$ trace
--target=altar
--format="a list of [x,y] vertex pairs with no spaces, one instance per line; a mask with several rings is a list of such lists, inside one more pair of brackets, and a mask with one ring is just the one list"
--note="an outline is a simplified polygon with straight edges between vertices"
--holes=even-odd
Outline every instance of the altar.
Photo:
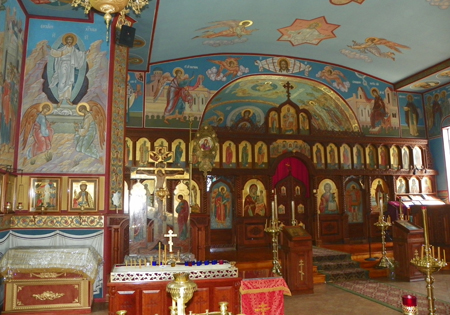
[[196,262],[178,263],[173,266],[144,264],[131,266],[121,265],[116,265],[111,273],[108,285],[109,299],[109,313],[114,314],[120,310],[126,310],[128,315],[155,314],[168,314],[172,301],[170,294],[166,290],[167,284],[173,280],[173,273],[189,272],[189,278],[196,283],[198,288],[191,299],[186,305],[186,312],[203,313],[207,310],[217,310],[220,302],[228,302],[228,310],[235,314],[239,314],[240,300],[239,291],[241,280],[238,276],[238,270],[233,263],[226,261],[213,262],[209,261],[194,261]]
[[39,311],[52,311],[52,314],[90,314],[93,297],[93,286],[102,262],[100,254],[91,246],[76,246],[56,247],[20,247],[9,249],[0,261],[0,272],[5,281],[5,294],[2,314],[11,314],[15,313],[28,314],[35,314]]

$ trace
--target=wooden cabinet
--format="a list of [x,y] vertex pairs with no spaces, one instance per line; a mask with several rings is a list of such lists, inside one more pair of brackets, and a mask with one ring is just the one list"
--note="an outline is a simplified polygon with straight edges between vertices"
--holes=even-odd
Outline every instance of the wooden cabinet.
[[[172,301],[170,294],[166,292],[166,287],[169,281],[154,281],[152,282],[138,282],[132,283],[120,282],[108,283],[109,301],[109,314],[113,315],[119,310],[126,310],[128,315],[139,315],[144,314],[148,315],[163,314],[168,314]],[[219,311],[219,302],[223,301],[228,302],[228,311],[238,315],[240,308],[240,300],[239,291],[241,278],[222,278],[220,279],[212,279],[194,280],[198,287],[191,300],[186,305],[186,312],[203,313],[208,309],[210,311]]]
[[394,258],[396,262],[396,266],[395,270],[397,278],[408,281],[424,280],[424,275],[418,271],[418,269],[410,263],[416,252],[416,250],[420,256],[422,244],[424,243],[424,236],[422,228],[407,221],[403,220],[398,220],[394,222],[392,229],[393,239]]
[[313,293],[313,269],[312,246],[312,240],[311,235],[307,233],[304,229],[299,226],[286,226],[283,228],[282,241],[282,255],[281,255],[283,270],[282,269],[283,277],[292,293],[292,294],[307,293]]

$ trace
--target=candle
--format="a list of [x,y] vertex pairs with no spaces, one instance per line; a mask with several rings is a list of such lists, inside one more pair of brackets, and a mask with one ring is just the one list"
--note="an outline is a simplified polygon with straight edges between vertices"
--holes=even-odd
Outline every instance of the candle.
[[272,223],[274,221],[275,217],[275,203],[276,202],[272,201]]
[[422,207],[423,220],[424,230],[425,245],[428,249],[429,245],[428,234],[427,217],[427,211],[426,207]]
[[443,261],[446,262],[446,253],[444,249],[443,252]]
[[167,247],[168,246],[164,245],[164,264],[166,264],[167,260],[167,256],[166,255],[167,251]]
[[162,264],[161,263],[161,242],[159,242],[158,245],[158,265]]
[[412,307],[416,307],[417,305],[417,297],[412,295],[403,295],[402,298],[402,302],[404,306]]
[[274,201],[275,207],[275,220],[278,221],[278,211],[277,200],[277,196],[275,191]]
[[423,259],[424,253],[424,247],[422,244],[421,249],[421,259]]
[[438,256],[438,260],[440,261],[441,260],[440,251],[440,247],[437,248]]
[[295,203],[296,202],[292,201],[292,219],[294,222],[295,218]]
[[265,230],[268,226],[268,220],[266,218],[265,226]]

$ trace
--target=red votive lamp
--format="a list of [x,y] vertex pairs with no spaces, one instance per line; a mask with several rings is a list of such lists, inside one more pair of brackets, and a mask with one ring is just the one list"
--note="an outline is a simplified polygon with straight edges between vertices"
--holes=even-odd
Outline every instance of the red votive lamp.
[[416,307],[417,305],[417,297],[412,295],[403,295],[402,298],[402,302],[404,306],[411,307]]

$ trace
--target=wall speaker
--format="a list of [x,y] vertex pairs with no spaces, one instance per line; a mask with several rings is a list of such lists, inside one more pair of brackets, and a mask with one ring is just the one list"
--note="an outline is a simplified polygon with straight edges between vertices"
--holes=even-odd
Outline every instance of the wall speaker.
[[122,27],[120,31],[119,40],[119,45],[120,45],[132,48],[135,36],[135,33],[136,29],[130,26],[124,25],[122,25]]

